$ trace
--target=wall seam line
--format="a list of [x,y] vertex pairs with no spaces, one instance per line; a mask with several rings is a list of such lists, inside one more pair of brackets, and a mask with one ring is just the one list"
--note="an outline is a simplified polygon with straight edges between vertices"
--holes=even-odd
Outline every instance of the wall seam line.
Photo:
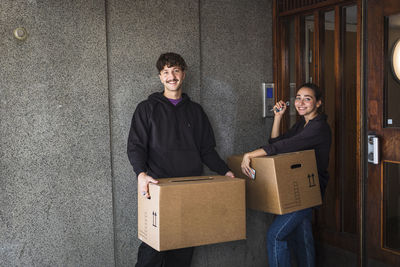
[[109,34],[108,36],[109,30],[109,22],[108,11],[109,9],[108,0],[104,0],[105,12],[105,22],[106,54],[106,58],[107,80],[108,102],[109,116],[109,135],[110,139],[109,140],[110,158],[111,180],[112,205],[112,215],[113,221],[112,219],[113,242],[114,266],[118,266],[117,251],[117,238],[115,228],[116,230],[115,221],[116,223],[115,202],[115,188],[114,179],[115,175],[114,170],[113,147],[112,136],[113,138],[112,124],[113,126],[112,113],[112,99],[111,95],[110,66],[110,59]]
[[200,66],[199,67],[199,94],[200,104],[203,104],[203,93],[202,95],[203,87],[203,69],[202,71],[203,65],[202,43],[202,39],[201,28],[202,30],[201,23],[201,0],[198,0],[198,14],[199,32],[199,62]]

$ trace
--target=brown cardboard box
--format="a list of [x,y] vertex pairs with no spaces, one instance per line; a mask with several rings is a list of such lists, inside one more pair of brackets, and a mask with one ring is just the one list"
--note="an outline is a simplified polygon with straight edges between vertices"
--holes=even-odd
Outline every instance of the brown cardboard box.
[[246,179],[246,197],[247,207],[253,209],[276,214],[283,214],[315,206],[322,204],[319,182],[314,150],[302,151],[271,156],[258,157],[251,160],[251,167],[256,170],[255,179],[251,179],[244,175],[241,170],[241,163],[243,155],[235,155],[228,158],[228,166],[234,173],[236,177],[241,177]]
[[245,183],[243,179],[232,178],[224,176],[201,176],[199,177],[188,177],[159,179],[159,184],[149,184],[149,192],[152,199],[147,199],[138,193],[138,238],[159,251],[237,240],[246,239],[246,232]]

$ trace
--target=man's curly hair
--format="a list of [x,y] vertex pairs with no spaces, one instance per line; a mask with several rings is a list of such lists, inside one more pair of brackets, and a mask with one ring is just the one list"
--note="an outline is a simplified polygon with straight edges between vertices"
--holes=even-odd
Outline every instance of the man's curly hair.
[[161,54],[158,60],[157,61],[156,66],[159,72],[161,72],[164,68],[166,66],[169,68],[175,66],[176,66],[180,67],[182,71],[185,71],[187,68],[187,66],[183,58],[178,54],[172,52],[168,52],[168,53]]

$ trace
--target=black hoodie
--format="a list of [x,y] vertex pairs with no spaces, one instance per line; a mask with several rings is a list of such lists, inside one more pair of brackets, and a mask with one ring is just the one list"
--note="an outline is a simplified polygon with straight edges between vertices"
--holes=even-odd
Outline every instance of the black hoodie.
[[147,172],[147,174],[155,178],[194,176],[202,175],[203,167],[202,163],[206,164],[211,170],[223,176],[229,170],[226,164],[219,156],[215,150],[216,143],[212,128],[205,113],[200,105],[192,101],[186,94],[182,94],[182,100],[175,107],[161,92],[151,94],[148,99],[140,103],[134,112],[128,139],[128,156],[131,164],[137,176],[142,172]]

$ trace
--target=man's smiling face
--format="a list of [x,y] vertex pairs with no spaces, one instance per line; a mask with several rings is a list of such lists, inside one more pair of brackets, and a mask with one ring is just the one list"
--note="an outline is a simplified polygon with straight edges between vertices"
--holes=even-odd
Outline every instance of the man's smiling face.
[[185,72],[178,66],[173,66],[169,67],[166,65],[160,72],[159,76],[160,78],[161,83],[164,85],[164,89],[167,91],[173,92],[181,90],[181,88],[183,81],[185,77]]

